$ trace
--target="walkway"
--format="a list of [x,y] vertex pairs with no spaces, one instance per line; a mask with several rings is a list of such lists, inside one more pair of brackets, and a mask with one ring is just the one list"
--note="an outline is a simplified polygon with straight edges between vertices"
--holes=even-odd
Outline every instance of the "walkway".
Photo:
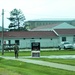
[[45,66],[49,66],[50,67],[62,69],[71,71],[75,71],[75,66],[68,65],[55,63],[51,62],[49,62],[38,60],[34,60],[25,58],[25,59],[21,57],[17,59],[16,59],[13,57],[6,57],[0,56],[1,57],[6,59],[15,60],[16,60],[29,63],[41,65]]

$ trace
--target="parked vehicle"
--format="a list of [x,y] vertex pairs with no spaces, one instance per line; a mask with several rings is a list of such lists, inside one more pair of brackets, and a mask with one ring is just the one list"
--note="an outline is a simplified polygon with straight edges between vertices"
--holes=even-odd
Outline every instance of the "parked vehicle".
[[73,43],[73,49],[75,49],[75,43]]
[[59,47],[59,50],[64,49],[73,49],[73,44],[72,44],[67,41],[63,42],[61,42],[58,47]]

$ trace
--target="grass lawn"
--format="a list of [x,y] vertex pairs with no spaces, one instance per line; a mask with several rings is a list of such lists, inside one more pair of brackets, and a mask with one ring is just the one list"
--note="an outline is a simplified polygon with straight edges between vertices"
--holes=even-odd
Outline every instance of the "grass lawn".
[[21,74],[11,71],[10,71],[5,68],[0,68],[0,75],[5,75],[3,74],[8,75],[21,75]]
[[8,60],[0,58],[0,75],[5,75],[3,74],[8,75],[75,75],[75,72],[63,70],[62,69],[58,69],[49,67],[41,66],[32,64],[19,61],[12,60]]
[[37,60],[41,60],[49,62],[53,62],[58,63],[71,65],[75,66],[75,59],[57,59],[45,58],[31,58],[31,59],[35,60],[33,59]]
[[[29,51],[19,51],[19,56],[30,56],[31,54],[31,52]],[[14,52],[10,51],[11,52],[6,51],[8,52],[4,52],[4,56],[14,56]],[[0,54],[1,55],[2,55],[1,51]]]
[[[75,50],[61,50],[53,51],[55,50],[51,51],[50,50],[48,51],[40,51],[41,55],[41,56],[45,56],[56,55],[75,55]],[[31,51],[19,51],[19,56],[31,56]],[[14,56],[14,52],[4,52],[4,56]],[[3,55],[1,53],[0,51],[0,55]]]
[[46,55],[44,56],[55,55],[75,55],[75,50],[60,50],[52,51],[48,50],[50,51],[41,51],[41,55],[43,56]]
[[[3,74],[8,75],[75,75],[75,72],[63,70],[49,67],[36,65],[32,64],[19,61],[12,60],[8,60],[0,58],[0,75],[5,75]],[[43,56],[58,55],[75,55],[75,50],[61,50],[59,51],[41,51],[41,55]],[[35,60],[41,60],[50,62],[54,62],[66,64],[73,65],[75,66],[75,59],[54,59],[42,58],[38,58]],[[20,51],[19,54],[19,56],[31,56],[31,51]],[[5,51],[4,56],[14,56],[14,52],[6,52]],[[1,51],[0,54],[1,56]]]

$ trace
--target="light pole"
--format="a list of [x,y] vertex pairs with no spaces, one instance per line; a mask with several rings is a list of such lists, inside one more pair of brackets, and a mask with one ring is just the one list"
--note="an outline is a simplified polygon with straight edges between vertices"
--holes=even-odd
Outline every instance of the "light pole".
[[2,55],[4,55],[4,9],[2,9]]

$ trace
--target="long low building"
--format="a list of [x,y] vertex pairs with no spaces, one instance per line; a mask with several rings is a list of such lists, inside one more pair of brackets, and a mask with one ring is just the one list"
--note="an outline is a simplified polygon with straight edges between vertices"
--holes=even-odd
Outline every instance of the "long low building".
[[[68,41],[72,43],[74,43],[75,41],[75,29],[54,29],[56,30],[48,31],[12,31],[8,32],[10,31],[4,32],[4,44],[12,44],[17,43],[18,44],[20,48],[31,48],[31,43],[34,42],[40,42],[41,49],[42,48],[46,48],[44,47],[48,48],[53,47],[58,47],[59,43],[63,41]],[[0,32],[0,48],[2,48],[2,32]]]
[[[53,47],[53,46],[56,46],[56,43],[53,43],[53,41],[57,41],[58,42],[57,40],[58,36],[56,35],[56,33],[54,33],[54,31],[35,31],[35,32],[34,31],[20,31],[18,32],[18,31],[15,32],[15,31],[11,31],[11,32],[4,32],[4,43],[6,43],[6,44],[14,44],[14,43],[17,43],[19,45],[20,48],[31,48],[31,44],[32,42],[40,42],[41,45],[41,47]],[[0,46],[1,46],[1,42],[2,42],[1,40],[2,40],[2,32],[0,32]],[[52,44],[53,43],[53,44]]]

